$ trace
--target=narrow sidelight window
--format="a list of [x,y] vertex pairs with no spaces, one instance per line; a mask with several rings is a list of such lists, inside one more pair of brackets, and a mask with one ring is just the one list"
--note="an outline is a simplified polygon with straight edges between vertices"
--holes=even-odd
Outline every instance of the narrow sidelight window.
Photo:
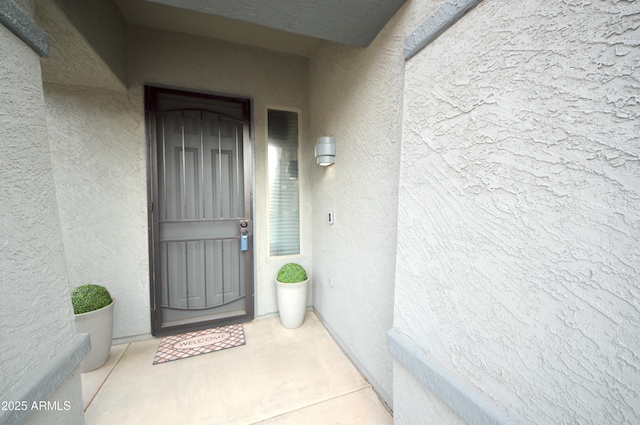
[[298,113],[288,111],[268,110],[268,167],[269,189],[269,230],[270,256],[292,255],[300,253],[299,187],[298,178]]

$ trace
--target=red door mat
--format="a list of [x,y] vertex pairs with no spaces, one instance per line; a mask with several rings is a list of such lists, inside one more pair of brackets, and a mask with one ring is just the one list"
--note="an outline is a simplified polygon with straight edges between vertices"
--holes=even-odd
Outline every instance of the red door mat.
[[165,337],[161,341],[156,353],[153,365],[163,363],[235,347],[245,345],[245,339],[242,324],[235,324],[226,326]]

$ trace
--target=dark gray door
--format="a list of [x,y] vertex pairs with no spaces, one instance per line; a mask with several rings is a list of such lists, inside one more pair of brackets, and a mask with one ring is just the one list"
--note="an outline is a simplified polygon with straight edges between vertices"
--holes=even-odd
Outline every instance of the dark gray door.
[[154,333],[247,320],[253,318],[253,290],[250,152],[249,133],[249,100],[187,93],[172,90],[148,87],[147,91],[153,172],[151,176],[152,274],[152,316]]

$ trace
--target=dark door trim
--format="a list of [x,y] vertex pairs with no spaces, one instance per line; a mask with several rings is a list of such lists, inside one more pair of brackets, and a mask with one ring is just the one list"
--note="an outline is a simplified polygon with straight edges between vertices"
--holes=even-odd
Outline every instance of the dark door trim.
[[[145,85],[145,116],[147,147],[148,238],[149,244],[150,306],[152,335],[158,336],[228,324],[246,322],[253,319],[255,306],[254,294],[255,278],[254,274],[253,207],[253,145],[251,135],[251,99],[247,98],[223,96],[155,86]],[[246,303],[245,314],[226,318],[174,326],[163,326],[161,306],[162,298],[159,285],[160,273],[158,257],[160,250],[159,232],[160,228],[158,216],[156,212],[158,203],[158,174],[156,120],[157,107],[156,102],[157,96],[161,93],[191,97],[195,99],[208,99],[236,103],[241,105],[243,110],[243,148],[244,186],[245,218],[249,225],[249,249],[246,255],[245,267],[247,279],[245,283],[246,297]]]

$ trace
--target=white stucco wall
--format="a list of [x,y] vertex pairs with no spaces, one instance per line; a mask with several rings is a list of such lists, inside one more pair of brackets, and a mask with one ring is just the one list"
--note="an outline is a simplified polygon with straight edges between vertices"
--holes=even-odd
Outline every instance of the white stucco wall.
[[410,371],[394,362],[393,375],[394,389],[394,410],[393,414],[394,424],[401,424],[420,425],[424,424],[445,425],[464,425],[468,423],[461,418],[439,397],[419,382],[419,381]]
[[[48,143],[39,56],[0,23],[0,161],[0,352],[0,400],[22,402],[14,398],[15,391],[25,387],[39,376],[49,360],[62,350],[75,332],[64,258],[63,246],[52,175],[51,159]],[[82,419],[82,405],[79,373],[74,373],[57,388],[71,404],[68,411],[48,413],[49,423],[79,423]],[[2,416],[13,413],[6,410],[12,406],[3,404]],[[32,11],[32,3],[24,1],[25,10]],[[29,404],[28,410],[35,413]]]
[[[392,405],[392,359],[386,347],[386,332],[392,327],[397,217],[397,194],[402,116],[402,91],[404,76],[403,38],[433,9],[432,2],[408,2],[395,16],[367,49],[325,42],[319,44],[310,59],[310,80],[311,138],[304,155],[312,158],[316,139],[321,136],[335,136],[337,152],[335,165],[325,168],[316,165],[311,169],[313,209],[313,262],[315,281],[314,306],[333,334],[386,402]],[[335,215],[335,225],[328,224],[328,214],[331,210]]]
[[43,82],[57,84],[115,90],[124,90],[126,85],[126,34],[124,21],[112,1],[92,0],[79,2],[70,0],[37,0],[36,17],[38,23],[49,36],[50,56],[42,59]]
[[54,174],[66,254],[66,262],[70,282],[73,287],[88,283],[100,284],[107,288],[116,301],[114,309],[114,339],[150,334],[147,217],[146,169],[144,135],[144,121],[139,97],[125,92],[103,91],[86,88],[72,88],[49,84],[45,88],[49,133],[54,169]]
[[[115,1],[95,0],[84,0],[80,2],[73,0],[38,0],[38,7],[41,8],[43,3],[49,2],[55,5],[64,16],[69,24],[66,27],[66,31],[77,31],[79,34],[97,55],[96,56],[123,85],[127,80],[126,23]],[[62,55],[64,59],[70,59],[73,63],[73,56]],[[58,70],[64,72],[64,66]]]
[[[46,92],[52,151],[69,274],[73,286],[94,281],[107,286],[116,300],[114,315],[114,338],[118,341],[147,337],[150,332],[146,173],[147,171],[143,85],[147,83],[205,92],[250,97],[252,101],[255,173],[255,209],[256,315],[268,315],[277,312],[274,277],[283,260],[268,258],[266,203],[266,106],[301,110],[302,141],[308,132],[308,109],[307,104],[308,62],[305,58],[218,41],[139,27],[129,27],[128,34],[129,91],[121,91],[47,84]],[[286,258],[303,263],[311,273],[310,210],[302,208],[303,255]],[[301,162],[301,192],[308,191],[309,180],[305,172],[309,164]]]
[[[495,402],[496,406],[521,418],[524,423],[632,424],[640,415],[640,270],[640,136],[640,3],[618,1],[570,2],[528,1],[485,1],[407,63],[400,182],[394,326],[406,334],[446,370]],[[412,380],[396,365],[395,397],[423,392],[416,380]],[[427,423],[437,416],[412,417],[407,406],[395,413],[400,423]],[[433,403],[426,391],[423,397],[425,405]]]

